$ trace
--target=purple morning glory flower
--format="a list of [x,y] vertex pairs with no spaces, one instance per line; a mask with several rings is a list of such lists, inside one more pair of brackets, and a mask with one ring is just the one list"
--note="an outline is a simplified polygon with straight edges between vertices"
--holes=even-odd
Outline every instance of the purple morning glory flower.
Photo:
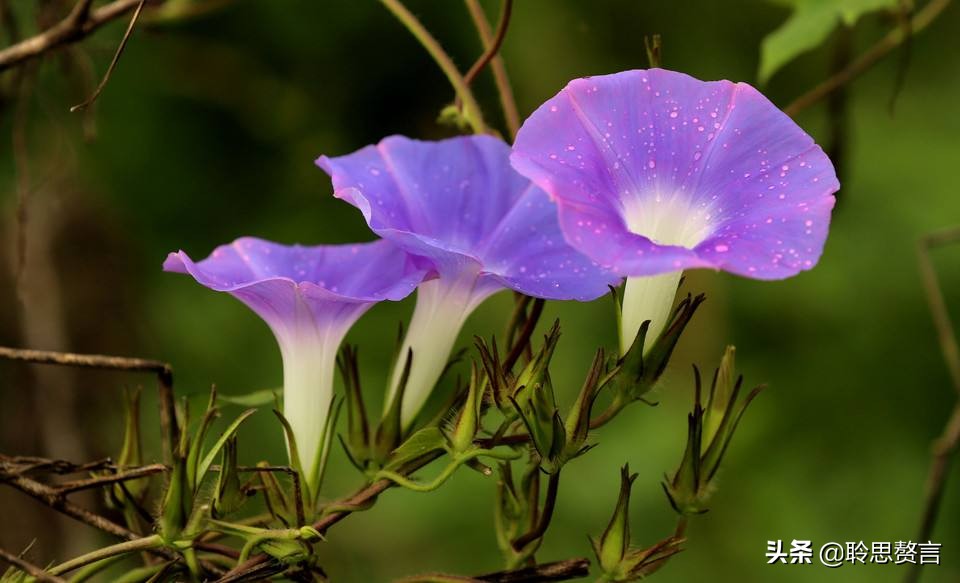
[[561,227],[567,242],[597,262],[629,277],[624,297],[621,351],[628,349],[643,320],[652,319],[649,334],[654,337],[664,324],[683,269],[712,268],[756,279],[774,280],[789,277],[814,266],[822,253],[838,183],[831,161],[801,128],[750,85],[725,81],[703,82],[681,73],[651,68],[574,80],[534,112],[519,131],[511,158],[514,167],[550,194],[558,204]]
[[190,274],[202,286],[232,295],[256,312],[269,326],[277,339],[283,359],[284,389],[284,414],[292,428],[308,483],[315,490],[324,430],[332,401],[336,352],[343,338],[355,321],[377,301],[402,299],[411,293],[426,273],[415,266],[412,258],[398,247],[386,241],[346,245],[288,246],[248,237],[216,248],[208,258],[196,263],[183,251],[170,254],[164,263],[164,271]]
[[[538,298],[588,301],[607,293],[607,286],[619,279],[567,245],[560,231],[555,206],[546,194],[510,168],[508,144],[489,136],[458,137],[433,143],[394,136],[343,157],[320,157],[316,163],[331,175],[336,196],[360,209],[372,231],[427,261],[437,277],[419,286],[417,304],[400,354],[414,353],[402,410],[404,422],[409,424],[425,402],[445,366],[461,326],[469,314],[485,299],[501,289],[512,289]],[[395,367],[387,404],[396,390],[402,365]]]

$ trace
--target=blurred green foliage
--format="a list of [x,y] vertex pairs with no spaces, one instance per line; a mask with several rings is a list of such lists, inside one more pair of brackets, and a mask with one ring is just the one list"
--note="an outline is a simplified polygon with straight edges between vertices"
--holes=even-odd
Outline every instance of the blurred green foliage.
[[[704,271],[688,274],[686,289],[708,293],[657,395],[659,408],[636,405],[595,435],[600,447],[572,463],[561,484],[557,515],[538,558],[543,561],[591,554],[586,534],[600,535],[617,499],[619,467],[627,461],[638,474],[630,507],[634,543],[651,544],[670,533],[675,518],[659,485],[664,473],[673,472],[682,454],[692,390],[691,361],[711,371],[727,343],[734,344],[748,384],[770,384],[747,413],[725,462],[710,513],[692,520],[686,550],[656,576],[662,581],[689,581],[708,574],[712,581],[899,581],[904,569],[894,566],[767,566],[766,540],[909,541],[917,532],[931,440],[939,433],[954,399],[916,271],[915,241],[922,233],[960,223],[958,156],[960,85],[960,11],[955,7],[910,44],[909,70],[893,114],[889,106],[901,57],[894,53],[850,87],[839,200],[825,254],[817,269],[784,282],[762,283]],[[56,253],[72,350],[159,357],[174,364],[178,389],[204,398],[212,382],[228,395],[275,387],[281,379],[279,351],[264,324],[238,302],[159,269],[166,252],[182,248],[197,257],[240,235],[255,235],[283,242],[341,242],[371,239],[358,212],[330,196],[330,181],[312,162],[319,154],[343,154],[396,132],[428,139],[447,135],[434,119],[453,93],[422,49],[375,1],[292,2],[239,0],[199,19],[155,24],[137,32],[95,109],[96,139],[83,142],[81,118],[66,111],[87,95],[52,59],[43,64],[33,102],[28,143],[33,177],[70,170],[58,193],[61,213],[70,213]],[[645,66],[643,34],[663,36],[663,66],[706,79],[756,80],[762,40],[791,16],[788,8],[759,0],[658,2],[525,0],[518,2],[503,52],[523,116],[575,77]],[[432,495],[391,490],[376,506],[337,525],[322,548],[328,573],[337,581],[375,581],[425,571],[487,572],[500,568],[492,526],[493,482],[465,470]],[[611,306],[601,299],[590,304],[548,304],[543,326],[560,316],[563,327],[553,374],[562,409],[570,406],[597,345],[616,345]],[[347,338],[358,345],[368,402],[377,411],[398,323],[409,317],[412,302],[375,306]],[[119,452],[123,416],[118,377],[97,380],[75,413],[97,456]],[[482,50],[461,2],[409,2],[464,70]],[[823,45],[785,64],[764,92],[781,106],[827,76],[834,38],[827,35]],[[960,498],[954,469],[934,538],[943,544],[942,565],[927,569],[925,583],[960,580]],[[281,434],[268,414],[257,414],[240,431],[241,463],[284,459]],[[0,421],[6,441],[33,426],[19,421],[24,391],[5,364],[0,370]],[[460,341],[500,332],[509,314],[510,298],[501,293],[472,315]],[[5,209],[5,242],[12,239],[14,168],[10,139],[0,140],[0,208]],[[960,247],[935,253],[948,305],[960,313]],[[359,478],[340,451],[334,453],[323,496],[336,497],[357,487]],[[82,44],[98,73],[104,71],[124,27],[118,23]],[[0,342],[19,345],[11,279],[0,289]],[[858,53],[896,24],[891,19],[864,16],[853,33]],[[797,121],[822,141],[832,132],[822,106],[806,111]],[[477,90],[489,120],[500,121],[492,81],[483,74]],[[0,536],[9,549],[45,534],[31,525]],[[0,135],[9,135],[14,123],[9,102],[0,116]]]

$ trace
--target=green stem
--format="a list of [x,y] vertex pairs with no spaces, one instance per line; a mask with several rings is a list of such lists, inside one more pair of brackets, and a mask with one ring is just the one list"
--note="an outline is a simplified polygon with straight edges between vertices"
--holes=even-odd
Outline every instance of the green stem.
[[482,456],[500,460],[511,460],[516,459],[520,456],[515,452],[498,452],[486,449],[473,449],[458,455],[452,460],[434,480],[424,483],[417,482],[399,473],[387,470],[382,470],[377,474],[376,479],[388,479],[405,488],[418,492],[429,492],[437,489],[450,477],[458,467],[471,460]]
[[592,430],[597,429],[605,425],[617,416],[625,407],[628,403],[618,396],[617,395],[610,404],[602,413],[591,419],[589,428]]
[[383,5],[404,25],[423,46],[442,70],[463,104],[463,116],[475,133],[485,133],[486,129],[481,110],[472,92],[454,63],[439,43],[422,24],[403,4],[400,0],[380,0]]
[[237,564],[242,564],[248,560],[253,550],[258,546],[266,542],[283,540],[294,541],[301,539],[301,531],[298,529],[283,529],[281,530],[266,530],[250,537],[242,548],[238,559]]
[[55,575],[61,575],[72,570],[82,567],[91,563],[119,555],[155,548],[162,546],[163,540],[159,534],[120,543],[99,549],[75,558],[49,569],[49,573]]
[[117,555],[90,564],[79,570],[69,579],[70,583],[82,583],[88,580],[112,565],[123,559],[123,555]]

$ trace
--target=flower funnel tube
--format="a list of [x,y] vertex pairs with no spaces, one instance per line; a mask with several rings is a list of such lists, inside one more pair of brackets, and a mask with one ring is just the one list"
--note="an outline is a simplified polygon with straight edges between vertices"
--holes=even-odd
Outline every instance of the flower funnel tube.
[[292,428],[300,459],[290,461],[299,463],[312,490],[316,492],[323,436],[332,400],[336,352],[343,338],[355,321],[377,301],[399,300],[410,294],[425,274],[404,251],[386,241],[359,244],[316,246],[287,246],[253,238],[242,238],[230,244],[219,247],[206,259],[196,263],[183,251],[170,254],[164,264],[165,271],[190,274],[202,286],[234,296],[263,318],[275,335],[282,355],[284,382],[284,415]]
[[[576,79],[534,112],[519,131],[510,161],[517,170],[551,195],[558,205],[560,226],[567,242],[603,266],[627,277],[621,350],[626,351],[643,320],[652,319],[651,332],[663,327],[681,270],[708,267],[755,279],[772,280],[787,278],[815,266],[822,252],[839,183],[829,158],[799,126],[750,85],[725,81],[704,82],[671,70],[653,69]],[[649,282],[645,277],[659,275],[663,278]]]
[[[409,427],[438,380],[464,321],[482,301],[499,290],[510,289],[538,298],[589,301],[607,293],[607,287],[620,279],[565,243],[557,219],[556,206],[545,193],[510,168],[508,144],[489,136],[466,136],[431,143],[394,136],[347,156],[318,158],[317,164],[332,176],[335,196],[359,208],[372,231],[419,257],[435,278],[420,286],[416,309],[403,347],[413,349],[410,377],[404,396],[403,421]],[[394,394],[399,375],[396,371],[389,395]],[[394,370],[402,370],[402,362]]]

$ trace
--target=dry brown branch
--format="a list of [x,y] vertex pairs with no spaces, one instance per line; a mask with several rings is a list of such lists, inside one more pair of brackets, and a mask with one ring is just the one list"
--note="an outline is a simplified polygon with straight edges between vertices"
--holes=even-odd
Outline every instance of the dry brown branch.
[[0,72],[43,55],[65,45],[79,41],[106,24],[115,20],[135,9],[141,4],[143,0],[117,0],[96,9],[91,9],[92,0],[79,0],[69,15],[55,25],[44,31],[14,44],[0,51]]
[[105,518],[72,503],[67,500],[64,493],[59,492],[54,488],[23,476],[14,475],[4,479],[4,482],[58,511],[77,520],[104,532],[128,540],[139,538],[137,534]]
[[[499,96],[506,124],[511,138],[515,137],[520,125],[519,115],[511,86],[503,59],[497,51],[490,64]],[[494,42],[494,37],[484,12],[478,0],[465,0],[469,12],[480,37],[485,50],[489,51]]]
[[167,471],[167,466],[159,463],[128,470],[117,474],[107,475],[64,483],[56,486],[56,491],[62,494],[67,494],[78,491],[95,488],[145,477]]
[[0,549],[0,558],[17,568],[33,577],[38,581],[44,583],[67,583],[63,578],[51,575],[44,570],[7,551]]
[[[924,507],[917,542],[923,542],[931,539],[941,503],[952,457],[960,443],[960,350],[954,328],[930,254],[933,248],[953,243],[960,242],[960,226],[927,235],[921,238],[918,244],[918,261],[927,300],[937,330],[939,343],[958,399],[940,437],[934,442],[931,463],[926,483]],[[905,577],[905,583],[915,583],[920,579],[921,565],[912,565]]]
[[[144,372],[151,372],[157,375],[160,401],[160,410],[164,455],[169,457],[173,444],[178,443],[179,430],[175,413],[172,370],[169,364],[154,360],[114,356],[81,354],[13,348],[0,346],[0,358],[4,359],[42,364],[49,364],[82,368]],[[166,459],[168,464],[173,460]]]
[[585,558],[575,558],[562,561],[541,564],[514,570],[501,571],[472,577],[451,575],[438,573],[421,575],[399,580],[395,583],[420,583],[437,580],[468,583],[525,583],[563,581],[581,578],[588,576],[590,561]]
[[117,49],[112,59],[104,76],[90,97],[80,104],[75,105],[70,108],[71,112],[83,110],[93,104],[99,96],[108,82],[114,71],[127,44],[145,4],[147,0],[140,0]]
[[12,475],[28,475],[34,473],[44,472],[62,475],[112,469],[116,469],[111,459],[107,458],[79,464],[63,460],[51,459],[33,456],[10,456],[0,453],[0,480],[3,476]]

